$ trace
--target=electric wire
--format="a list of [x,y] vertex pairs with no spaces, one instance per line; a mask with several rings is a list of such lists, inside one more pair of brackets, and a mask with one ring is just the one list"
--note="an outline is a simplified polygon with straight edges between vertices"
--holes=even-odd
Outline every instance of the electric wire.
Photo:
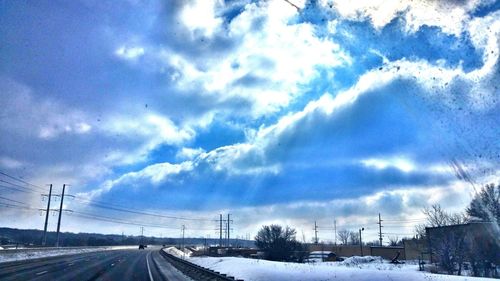
[[12,179],[20,182],[37,188],[41,190],[45,190],[43,188],[37,185],[35,185],[31,183],[25,181],[17,178],[4,172],[0,171],[0,174]]

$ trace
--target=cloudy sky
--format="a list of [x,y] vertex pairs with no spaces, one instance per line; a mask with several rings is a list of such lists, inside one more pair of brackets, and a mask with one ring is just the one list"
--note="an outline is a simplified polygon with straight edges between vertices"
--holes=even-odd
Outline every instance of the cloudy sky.
[[[254,235],[260,225],[271,223],[289,224],[310,240],[315,219],[322,228],[319,235],[322,240],[333,240],[332,224],[335,218],[338,230],[365,227],[368,241],[376,238],[378,212],[387,220],[386,237],[412,234],[414,225],[421,222],[423,207],[437,202],[451,211],[464,209],[477,187],[500,179],[500,89],[499,52],[500,38],[500,2],[488,0],[350,1],[292,1],[298,8],[282,0],[103,1],[85,0],[81,1],[0,1],[0,156],[1,186],[0,225],[12,227],[43,228],[43,213],[36,209],[46,206],[39,193],[48,192],[47,184],[54,184],[54,193],[60,193],[63,184],[69,184],[64,208],[75,211],[64,213],[62,231],[139,234],[139,224],[144,224],[148,235],[178,236],[181,224],[187,227],[188,235],[217,237],[215,220],[220,213],[234,215],[234,236]],[[55,215],[48,226],[55,229]]]

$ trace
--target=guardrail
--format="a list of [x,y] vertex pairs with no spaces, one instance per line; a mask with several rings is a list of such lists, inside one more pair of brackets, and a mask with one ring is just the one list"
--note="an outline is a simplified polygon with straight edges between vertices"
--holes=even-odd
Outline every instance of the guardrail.
[[184,274],[191,278],[195,280],[204,281],[244,281],[240,279],[235,279],[234,277],[224,274],[208,269],[187,261],[165,252],[162,248],[160,253],[167,261]]

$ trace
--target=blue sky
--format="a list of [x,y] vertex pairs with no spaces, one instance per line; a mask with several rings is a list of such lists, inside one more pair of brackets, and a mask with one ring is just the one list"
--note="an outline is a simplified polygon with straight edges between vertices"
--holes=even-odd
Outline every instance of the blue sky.
[[[38,185],[69,183],[71,193],[82,199],[114,203],[141,210],[190,217],[216,218],[219,213],[233,213],[237,235],[254,233],[262,223],[290,224],[310,235],[314,219],[330,227],[334,217],[346,228],[370,224],[379,214],[403,220],[419,220],[423,206],[439,203],[451,210],[461,210],[468,202],[475,189],[456,175],[457,164],[469,174],[475,187],[498,180],[500,159],[499,125],[499,3],[491,0],[459,1],[295,1],[300,11],[284,1],[131,1],[83,1],[0,1],[0,135],[0,170]],[[136,227],[89,221],[74,217],[68,218],[65,230],[136,233]],[[119,218],[120,213],[95,208],[77,200],[68,201],[65,208]],[[3,226],[42,227],[40,216],[26,211],[18,222],[1,221]],[[42,209],[41,196],[11,193],[11,197]],[[194,236],[217,235],[212,231],[199,231],[187,224]],[[157,222],[176,228],[185,223],[176,219]],[[412,224],[398,230],[401,234],[412,232]],[[12,214],[10,209],[0,208],[4,215]],[[214,227],[211,222],[204,223],[206,230]],[[165,230],[150,230],[153,236]],[[144,221],[153,218],[128,218]]]

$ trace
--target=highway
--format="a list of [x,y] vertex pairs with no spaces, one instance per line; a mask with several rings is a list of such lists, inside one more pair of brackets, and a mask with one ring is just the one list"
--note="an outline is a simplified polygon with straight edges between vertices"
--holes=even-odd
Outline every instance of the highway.
[[113,250],[62,256],[39,259],[5,263],[0,263],[0,280],[35,280],[39,281],[46,280],[110,280],[159,281],[193,281],[174,268],[159,254],[159,248],[148,249],[144,250]]

